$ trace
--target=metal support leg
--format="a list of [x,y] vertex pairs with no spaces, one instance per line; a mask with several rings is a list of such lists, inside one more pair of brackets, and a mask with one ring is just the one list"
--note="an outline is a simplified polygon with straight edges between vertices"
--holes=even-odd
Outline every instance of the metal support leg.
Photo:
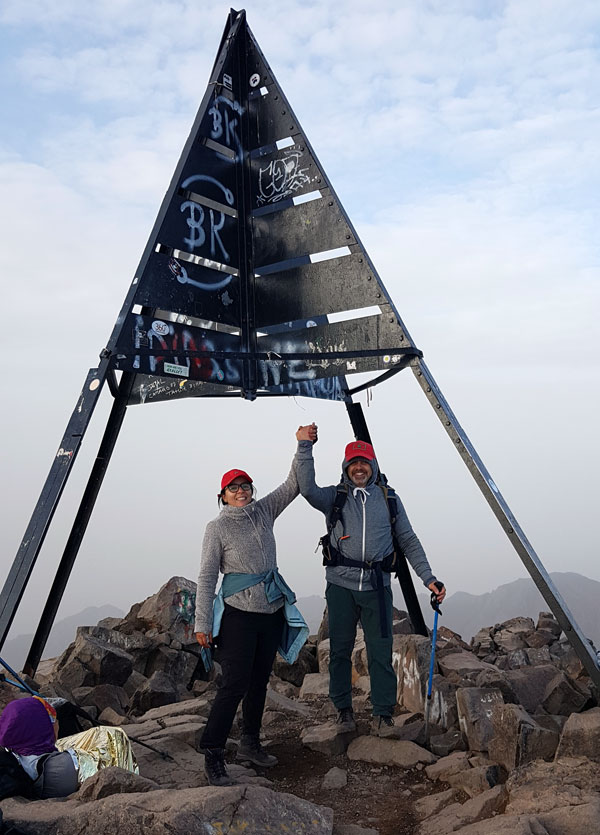
[[362,408],[361,404],[352,402],[351,399],[346,401],[346,406],[354,435],[357,440],[363,441],[368,443],[372,443]]
[[[403,554],[399,554],[397,575],[409,616],[416,633],[421,635],[428,636],[427,628],[425,624],[413,581],[408,568],[407,560]],[[345,402],[356,440],[372,443],[361,403],[353,403],[348,396]]]
[[91,515],[117,439],[126,411],[128,399],[134,379],[134,374],[124,374],[119,384],[119,394],[113,405],[99,449],[64,551],[29,651],[23,671],[28,675],[34,676],[44,649]]
[[425,363],[418,357],[411,362],[413,372],[455,446],[533,580],[581,661],[596,686],[600,688],[600,669],[594,652],[589,642],[575,621],[565,602],[555,586],[484,465],[438,387]]
[[4,643],[41,548],[46,534],[83,439],[86,430],[99,397],[107,374],[108,360],[103,360],[97,368],[89,370],[80,396],[68,424],[51,468],[10,571],[0,595],[0,650]]

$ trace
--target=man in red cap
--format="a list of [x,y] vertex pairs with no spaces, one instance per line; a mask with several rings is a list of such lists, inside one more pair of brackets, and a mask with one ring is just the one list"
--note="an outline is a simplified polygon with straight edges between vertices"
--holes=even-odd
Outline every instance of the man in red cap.
[[[395,540],[425,586],[436,593],[440,604],[446,595],[445,587],[433,575],[422,546],[411,526],[401,501],[381,479],[374,449],[370,443],[356,440],[346,445],[342,468],[342,482],[336,486],[320,487],[316,484],[312,448],[316,438],[316,424],[298,428],[297,476],[300,492],[312,506],[324,513],[327,519],[328,535],[323,539],[326,570],[330,647],[330,697],[338,711],[337,723],[340,731],[353,731],[356,727],[352,707],[352,657],[358,621],[362,625],[367,649],[373,718],[372,733],[381,736],[394,736],[394,724],[392,715],[397,699],[397,680],[392,664],[392,604],[391,575]],[[395,520],[390,515],[387,493],[395,496]]]

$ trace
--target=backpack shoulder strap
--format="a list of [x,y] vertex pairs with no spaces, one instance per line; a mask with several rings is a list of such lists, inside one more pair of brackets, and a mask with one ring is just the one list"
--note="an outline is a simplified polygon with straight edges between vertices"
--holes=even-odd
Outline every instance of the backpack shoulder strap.
[[339,521],[342,515],[342,510],[346,502],[348,495],[348,485],[341,483],[336,488],[336,495],[332,509],[329,515],[327,524],[328,528],[328,531],[331,531]]
[[393,488],[389,487],[386,483],[378,482],[378,485],[382,491],[386,501],[390,518],[390,522],[392,530],[397,517],[397,496]]

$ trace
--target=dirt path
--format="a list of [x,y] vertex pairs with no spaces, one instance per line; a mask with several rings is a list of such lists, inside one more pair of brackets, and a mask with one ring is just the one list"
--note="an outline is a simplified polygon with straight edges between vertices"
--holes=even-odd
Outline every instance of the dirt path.
[[[280,765],[264,773],[273,783],[276,790],[289,792],[313,802],[333,808],[336,823],[355,824],[376,829],[382,835],[413,835],[418,825],[414,812],[414,800],[431,793],[431,784],[426,778],[422,770],[383,766],[349,760],[345,755],[329,756],[313,751],[303,745],[300,738],[303,730],[313,722],[285,714],[270,723],[266,732],[269,742],[268,751],[278,757]],[[338,789],[323,789],[322,784],[325,774],[334,766],[347,771],[347,785]],[[359,733],[368,733],[369,715],[357,713]]]

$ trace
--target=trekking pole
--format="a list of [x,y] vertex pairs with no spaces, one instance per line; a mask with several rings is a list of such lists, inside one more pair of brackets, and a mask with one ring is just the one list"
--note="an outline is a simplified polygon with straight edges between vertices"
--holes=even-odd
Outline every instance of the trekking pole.
[[0,660],[0,664],[20,683],[13,682],[4,678],[7,682],[23,689],[28,692],[33,696],[37,696],[40,694],[37,693],[28,685],[19,676],[1,657]]
[[[430,604],[434,611],[434,621],[432,635],[432,641],[427,694],[425,708],[425,739],[428,740],[429,726],[429,720],[432,692],[432,685],[435,657],[435,652],[437,633],[438,616],[442,614],[438,604],[436,592],[431,592]],[[437,581],[435,585],[441,591],[443,587],[443,583]]]

